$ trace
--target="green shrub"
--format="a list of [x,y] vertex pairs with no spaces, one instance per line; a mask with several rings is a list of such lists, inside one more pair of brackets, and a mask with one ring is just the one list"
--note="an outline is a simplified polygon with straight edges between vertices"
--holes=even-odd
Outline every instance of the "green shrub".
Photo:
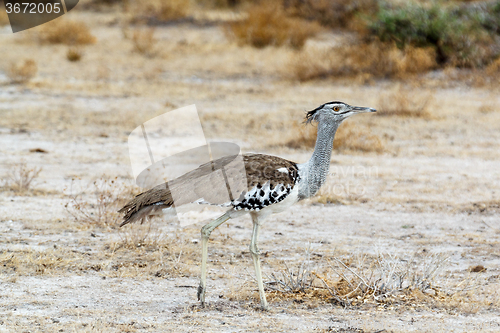
[[[370,33],[385,42],[390,41],[395,43],[401,49],[408,45],[419,47],[433,46],[436,51],[436,61],[440,64],[450,64],[462,67],[472,67],[483,66],[491,62],[498,54],[498,47],[495,47],[495,35],[500,19],[491,9],[491,5],[482,9],[476,6],[476,10],[471,10],[470,6],[458,7],[447,7],[436,4],[429,7],[421,4],[408,4],[400,7],[394,7],[387,5],[381,7],[374,21],[369,23]],[[494,10],[500,10],[499,2],[494,4]]]
[[480,5],[472,6],[467,6],[463,7],[460,11],[462,15],[468,15],[472,17],[487,31],[491,33],[500,35],[500,0],[492,3],[481,3]]

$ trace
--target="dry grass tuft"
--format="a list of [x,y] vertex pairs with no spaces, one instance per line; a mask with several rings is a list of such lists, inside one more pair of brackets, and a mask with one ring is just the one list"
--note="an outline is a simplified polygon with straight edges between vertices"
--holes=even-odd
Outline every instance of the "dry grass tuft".
[[411,46],[407,46],[399,55],[398,59],[396,60],[398,65],[397,73],[400,77],[404,77],[407,74],[415,74],[424,73],[430,70],[437,68],[438,65],[436,61],[436,51],[432,48],[419,48]]
[[147,28],[145,29],[139,29],[134,31],[131,38],[133,45],[133,49],[134,51],[144,55],[153,56],[155,53],[155,47],[157,40],[154,35],[156,29],[152,28]]
[[120,238],[121,242],[116,245],[120,248],[125,248],[132,249],[144,247],[150,249],[156,249],[166,246],[166,237],[164,233],[149,219],[146,223],[142,224],[129,225],[122,228],[120,228]]
[[80,61],[83,55],[82,51],[79,48],[71,47],[67,50],[66,56],[67,60],[68,60],[71,62],[76,62]]
[[149,23],[159,23],[179,20],[187,18],[191,11],[191,5],[190,1],[180,0],[147,0],[143,1],[133,0],[127,6],[128,12],[132,14],[132,23],[144,22]]
[[384,151],[384,147],[381,139],[376,135],[372,133],[369,127],[349,122],[342,124],[337,132],[334,143],[334,148],[340,150],[350,150],[366,152],[375,152],[380,153]]
[[414,92],[400,86],[393,91],[385,94],[382,94],[379,100],[379,107],[377,110],[377,115],[382,116],[396,116],[407,117],[424,118],[428,119],[432,117],[429,111],[429,104],[433,101],[433,96],[429,93],[423,95],[414,93]]
[[199,248],[191,241],[195,237],[199,237],[199,230],[186,228],[179,233],[175,232],[167,234],[159,228],[155,221],[142,224],[133,224],[125,226],[119,230],[118,238],[105,246],[107,255],[110,260],[108,265],[103,265],[100,269],[108,276],[128,276],[132,277],[153,276],[157,278],[187,276],[198,274]]
[[17,276],[28,275],[36,275],[51,274],[54,272],[60,272],[60,270],[70,268],[78,259],[82,260],[83,258],[77,258],[77,255],[69,251],[61,251],[53,249],[49,249],[42,251],[36,251],[29,249],[31,250],[25,250],[13,252],[7,251],[0,253],[0,265],[2,265],[5,273],[13,273]]
[[246,20],[230,23],[226,30],[230,35],[235,37],[241,44],[247,44],[258,48],[262,48],[269,45],[278,46],[286,45],[298,49],[302,48],[307,39],[318,33],[320,29],[318,24],[309,22],[302,19],[289,17],[284,10],[281,4],[275,0],[253,5],[248,8]]
[[426,72],[436,67],[435,56],[435,51],[430,48],[415,48],[410,46],[403,50],[399,50],[395,45],[377,42],[373,42],[366,44],[344,45],[328,50],[311,50],[299,53],[293,57],[288,65],[292,70],[294,77],[302,81],[326,78],[335,78],[359,76],[367,78],[378,78],[382,77],[393,78],[405,78],[408,76]]
[[497,59],[489,65],[486,69],[487,74],[491,75],[495,75],[500,74],[500,58]]
[[110,179],[102,177],[85,186],[73,179],[68,192],[69,202],[65,204],[66,211],[77,221],[81,223],[95,225],[105,227],[116,227],[121,217],[117,211],[132,195],[132,187],[126,185],[117,181],[117,179]]
[[493,83],[500,84],[500,58],[498,58],[489,65],[485,70],[486,77],[490,78],[493,82]]
[[285,265],[285,269],[270,275],[270,281],[266,282],[266,287],[272,291],[269,295],[269,301],[279,301],[285,299],[291,299],[296,303],[307,303],[308,308],[322,302],[337,304],[346,307],[353,307],[376,305],[380,306],[395,305],[417,307],[428,305],[446,307],[456,303],[468,296],[471,291],[478,288],[478,280],[467,277],[462,281],[451,283],[445,271],[448,263],[447,258],[439,254],[416,254],[408,258],[399,257],[394,255],[381,254],[371,260],[366,256],[350,256],[343,260],[334,257],[330,260],[325,258],[326,267],[317,264],[316,270],[322,269],[321,273],[313,270],[309,256],[294,270]]
[[330,204],[343,205],[348,204],[348,200],[346,200],[345,196],[336,195],[336,194],[330,192],[330,191],[322,189],[310,200],[314,203],[326,205],[326,204]]
[[310,252],[308,248],[305,260],[300,263],[296,270],[290,269],[284,261],[285,269],[278,271],[280,272],[271,273],[270,277],[270,281],[266,283],[266,287],[272,290],[284,293],[305,293],[306,291],[314,286],[315,275],[311,268]]
[[[372,133],[369,127],[358,124],[355,125],[350,122],[344,122],[339,128],[335,136],[334,145],[334,149],[344,151],[350,151],[375,152],[380,153],[384,151],[384,147],[382,141],[379,137]],[[290,148],[297,149],[309,149],[314,147],[316,141],[317,131],[317,127],[313,126],[308,126],[301,123],[294,123],[293,137],[285,142],[284,145]]]
[[59,19],[54,20],[42,25],[38,31],[38,40],[43,43],[55,44],[78,45],[95,44],[96,38],[91,33],[87,25],[83,22],[58,18]]
[[20,162],[22,163],[15,164],[10,170],[5,180],[5,185],[4,183],[3,188],[10,190],[17,193],[23,193],[29,191],[34,181],[42,170],[42,168],[36,167],[31,168],[27,166],[26,162]]
[[357,27],[358,22],[357,17],[361,13],[365,14],[374,13],[378,10],[378,2],[375,0],[338,0],[334,1],[326,0],[284,0],[285,6],[288,13],[294,16],[300,17],[311,21],[315,21],[325,26],[337,28],[347,28],[352,29]]
[[7,75],[10,79],[12,83],[26,83],[30,81],[37,74],[38,68],[36,62],[32,59],[26,59],[19,62],[12,63],[10,67],[7,70]]

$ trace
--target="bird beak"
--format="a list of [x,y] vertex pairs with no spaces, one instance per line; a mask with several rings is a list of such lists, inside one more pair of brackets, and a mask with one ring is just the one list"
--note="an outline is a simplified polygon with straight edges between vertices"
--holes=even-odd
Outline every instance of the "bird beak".
[[358,107],[354,106],[356,107],[352,107],[351,112],[355,113],[353,114],[361,113],[372,112],[376,112],[376,110],[372,108],[366,107]]

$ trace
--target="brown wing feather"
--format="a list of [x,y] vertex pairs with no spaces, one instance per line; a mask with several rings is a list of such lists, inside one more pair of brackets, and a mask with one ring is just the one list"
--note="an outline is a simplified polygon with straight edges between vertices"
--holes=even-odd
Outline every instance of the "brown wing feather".
[[[227,188],[220,188],[220,178],[212,177],[213,171],[223,168],[228,179],[240,179],[242,170],[230,163],[236,156],[227,156],[202,165],[196,169],[168,182],[155,187],[138,195],[118,211],[125,214],[121,226],[134,221],[142,220],[146,217],[153,214],[162,209],[174,206],[173,191],[175,194],[175,205],[180,206],[184,204],[191,203],[201,198],[213,204],[222,204],[218,198],[216,191],[225,191],[225,196],[221,194],[220,198],[227,197]],[[268,182],[274,187],[279,184],[286,186],[296,184],[298,170],[296,163],[279,157],[260,154],[244,154],[243,161],[245,168],[246,184],[233,184],[230,192],[239,194],[259,185],[263,185]],[[286,168],[287,172],[276,171],[282,168]]]

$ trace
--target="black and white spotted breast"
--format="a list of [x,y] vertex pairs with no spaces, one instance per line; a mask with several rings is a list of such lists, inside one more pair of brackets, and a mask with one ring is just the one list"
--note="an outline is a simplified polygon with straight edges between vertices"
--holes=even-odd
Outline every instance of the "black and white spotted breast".
[[281,202],[288,196],[300,179],[296,163],[275,156],[265,155],[254,154],[250,155],[245,155],[245,165],[247,177],[248,191],[244,192],[236,199],[231,202],[235,210],[241,210],[258,211],[273,204]]
[[249,191],[241,194],[239,198],[231,202],[231,205],[237,210],[258,211],[269,206],[282,201],[289,195],[293,188],[291,184],[286,185],[278,184],[272,187],[271,182],[266,182],[263,186],[259,184]]

